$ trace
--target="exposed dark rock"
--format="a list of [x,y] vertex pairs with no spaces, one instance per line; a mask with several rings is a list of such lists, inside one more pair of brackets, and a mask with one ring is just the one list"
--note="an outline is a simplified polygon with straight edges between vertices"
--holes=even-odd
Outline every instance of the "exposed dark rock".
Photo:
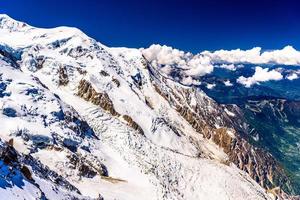
[[65,66],[60,66],[59,69],[59,84],[60,86],[64,86],[68,84],[69,82],[67,71]]
[[46,59],[45,58],[44,56],[40,56],[36,58],[36,68],[39,69],[37,70],[42,69]]
[[10,140],[6,143],[10,146],[13,147],[14,143],[14,141],[12,137],[11,139],[8,139]]
[[76,68],[79,73],[79,74],[84,75],[88,72],[87,71],[81,68],[78,67]]
[[[35,185],[39,188],[39,186],[34,180],[31,174],[35,174],[35,176],[51,181],[68,190],[80,194],[79,190],[74,186],[72,185],[66,180],[53,171],[52,171],[47,167],[42,164],[30,155],[23,155],[18,153],[11,144],[13,144],[12,140],[9,142],[0,146],[0,158],[5,164],[10,165],[10,169],[14,174],[15,170],[19,170],[23,175]],[[32,171],[27,167],[27,166],[31,167]]]
[[116,85],[118,88],[120,85],[119,79],[118,81],[116,78],[115,78],[112,79],[112,80]]
[[123,115],[123,119],[128,122],[128,125],[133,128],[133,129],[138,131],[139,133],[143,135],[144,134],[143,130],[131,117],[127,115]]
[[157,131],[157,127],[161,126],[165,126],[167,127],[174,133],[178,136],[180,137],[182,133],[180,129],[176,128],[173,124],[169,123],[169,121],[164,118],[155,118],[157,119],[153,120],[151,128],[151,132],[153,132],[153,133]]
[[87,159],[76,154],[69,154],[68,157],[70,161],[71,167],[78,170],[78,175],[81,176],[88,178],[92,178],[98,174],[98,175],[103,176],[108,176],[108,172],[106,166],[101,163],[98,162],[100,161],[95,160],[94,162],[87,160]]
[[1,154],[1,158],[4,162],[6,164],[10,165],[18,161],[18,155],[16,151],[13,146],[7,145],[6,148],[3,149]]
[[103,195],[98,194],[100,195],[95,199],[98,200],[103,200],[105,199],[101,196]]
[[86,121],[82,119],[78,113],[72,107],[68,107],[68,109],[65,108],[63,111],[64,121],[65,122],[67,127],[74,131],[77,135],[78,136],[82,138],[88,137],[92,137],[97,138],[92,128],[90,127]]
[[150,100],[150,98],[146,97],[145,98],[145,102],[147,106],[153,110],[154,109],[153,105]]
[[59,175],[55,172],[51,170],[46,166],[45,166],[39,161],[34,158],[30,155],[26,155],[24,156],[20,156],[19,159],[19,163],[26,165],[31,167],[32,171],[31,173],[43,179],[49,180],[50,181],[68,190],[68,191],[72,191],[76,193],[80,194],[80,192],[76,187],[69,183],[66,179]]
[[89,82],[85,80],[81,80],[78,87],[78,95],[87,101],[89,101],[96,105],[99,105],[103,110],[107,111],[114,116],[120,116],[120,114],[116,112],[114,108],[113,103],[109,97],[105,92],[103,93],[96,92],[96,91]]
[[21,53],[19,52],[17,52],[13,49],[5,45],[0,45],[0,55],[4,57],[6,61],[7,61],[12,64],[12,66],[19,69],[20,67],[18,63],[17,62],[19,59],[20,61]]
[[87,165],[83,163],[80,163],[82,164],[78,167],[79,175],[87,178],[94,178],[92,177],[96,176],[97,172],[92,169],[92,168]]
[[69,53],[68,51],[68,56],[75,58],[78,58],[88,54],[90,51],[89,49],[83,48],[82,46],[78,46],[75,48],[70,49]]
[[101,69],[100,74],[103,76],[109,76],[109,75],[106,71],[102,70]]
[[232,145],[234,145],[236,141],[235,142],[235,138],[233,138],[227,133],[227,129],[225,128],[220,128],[215,130],[215,134],[213,135],[212,140],[221,147],[222,147],[225,153],[229,154],[232,148]]
[[29,168],[24,165],[23,165],[20,170],[25,177],[29,180],[33,180],[32,175],[29,169]]
[[[257,182],[263,187],[267,189],[270,189],[278,186],[288,192],[292,191],[290,180],[283,169],[271,154],[259,148],[254,147],[248,142],[249,138],[248,130],[244,128],[241,128],[240,124],[246,123],[243,119],[242,113],[237,106],[233,108],[233,112],[238,116],[233,120],[226,114],[221,106],[216,104],[212,99],[206,98],[201,99],[202,103],[192,107],[185,101],[196,92],[191,89],[169,89],[168,91],[161,89],[158,85],[154,84],[155,91],[159,94],[173,106],[175,107],[177,111],[196,131],[202,134],[205,138],[210,139],[220,146],[229,157],[229,161],[233,163],[242,170],[246,172]],[[235,137],[228,135],[226,126],[227,127],[233,128],[237,133]],[[223,128],[216,129],[215,124],[220,124]],[[207,108],[208,105],[214,109],[208,110]],[[176,95],[173,90],[176,90]]]
[[168,95],[168,94],[163,93],[155,83],[154,85],[153,85],[156,92],[166,100],[168,101],[169,100]]

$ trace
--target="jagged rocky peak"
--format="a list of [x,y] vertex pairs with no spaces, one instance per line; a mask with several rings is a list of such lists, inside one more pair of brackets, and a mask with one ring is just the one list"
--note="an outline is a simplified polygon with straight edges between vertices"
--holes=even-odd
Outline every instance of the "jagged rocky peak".
[[[236,106],[219,105],[201,90],[193,86],[197,83],[187,76],[201,74],[210,69],[204,58],[179,51],[174,51],[182,59],[178,61],[160,60],[159,64],[152,54],[157,47],[152,47],[150,53],[145,49],[109,48],[90,38],[77,29],[63,27],[48,29],[30,28],[22,34],[18,34],[24,27],[19,27],[20,23],[1,15],[1,25],[12,30],[8,32],[0,28],[0,43],[13,50],[0,55],[0,121],[7,126],[0,126],[0,138],[4,140],[14,138],[14,147],[28,168],[34,180],[47,199],[67,199],[66,194],[72,198],[136,199],[269,199],[286,195],[282,190],[290,185],[285,173],[271,155],[251,145],[247,137],[248,132],[247,125],[238,126],[245,123],[240,109]],[[207,64],[208,68],[200,71],[190,70],[179,71],[182,66],[195,67],[197,63]],[[41,176],[42,168],[53,174],[51,184],[46,181],[49,177]],[[170,62],[177,68],[170,71],[164,68],[164,62]],[[11,62],[12,52],[17,52],[22,55],[13,61],[18,67]],[[64,186],[71,188],[69,192],[63,194]],[[49,189],[49,185],[54,185],[57,189]],[[171,77],[169,72],[173,74],[178,72],[177,76]],[[28,156],[31,162],[25,162]],[[277,185],[280,189],[273,190]]]

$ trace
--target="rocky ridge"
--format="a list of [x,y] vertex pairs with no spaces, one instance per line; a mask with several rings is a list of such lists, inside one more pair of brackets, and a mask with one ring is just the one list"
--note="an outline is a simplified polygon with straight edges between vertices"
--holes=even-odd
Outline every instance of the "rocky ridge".
[[[241,110],[235,105],[219,105],[198,88],[183,85],[161,74],[158,68],[151,65],[139,49],[109,48],[88,37],[77,29],[64,27],[49,29],[39,29],[2,15],[0,19],[1,31],[1,77],[0,96],[2,113],[1,119],[6,125],[1,132],[1,138],[8,139],[13,137],[16,141],[15,149],[24,155],[40,162],[66,181],[65,184],[54,183],[60,188],[69,183],[71,190],[82,198],[126,199],[137,199],[144,197],[151,199],[197,199],[201,198],[212,199],[253,199],[290,198],[284,193],[292,191],[289,181],[284,171],[271,155],[249,143],[249,127],[244,123]],[[17,129],[9,125],[17,121],[21,124]],[[53,194],[44,192],[45,198],[54,199]],[[58,199],[71,199],[62,195]],[[39,166],[32,161],[32,168]],[[29,169],[34,175],[39,173]],[[53,158],[44,155],[54,155]],[[25,102],[20,102],[21,97]]]

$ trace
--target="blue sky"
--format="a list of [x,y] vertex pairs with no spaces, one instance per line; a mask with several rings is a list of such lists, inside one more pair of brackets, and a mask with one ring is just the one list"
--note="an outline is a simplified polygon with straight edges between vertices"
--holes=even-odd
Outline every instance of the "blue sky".
[[254,0],[250,1],[226,0],[113,0],[27,0],[10,0],[0,2],[0,12],[5,13],[18,20],[40,27],[52,27],[64,25],[78,27],[90,36],[109,46],[146,47],[153,43],[164,44],[195,53],[203,50],[232,49],[238,48],[248,49],[258,45],[266,49],[276,49],[291,45],[300,50],[300,4],[295,0]]

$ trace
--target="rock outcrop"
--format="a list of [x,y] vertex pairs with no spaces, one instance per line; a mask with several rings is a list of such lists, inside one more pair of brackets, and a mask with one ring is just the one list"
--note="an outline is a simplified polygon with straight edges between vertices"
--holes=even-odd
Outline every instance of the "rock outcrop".
[[[249,143],[250,135],[247,129],[241,127],[239,123],[242,121],[244,124],[242,113],[238,107],[234,107],[233,111],[236,116],[235,120],[224,111],[223,108],[211,99],[204,96],[198,97],[202,100],[194,106],[190,106],[189,100],[191,99],[191,96],[197,96],[197,91],[189,88],[187,89],[173,87],[169,87],[165,90],[161,86],[154,82],[154,87],[157,93],[170,103],[176,110],[198,133],[211,140],[220,147],[221,147],[228,156],[229,160],[228,161],[233,163],[242,170],[246,172],[258,183],[263,187],[267,189],[271,189],[277,187],[283,188],[286,192],[292,192],[293,190],[289,178],[284,170],[271,154],[260,148],[258,148]],[[168,87],[168,83],[161,77],[159,81],[164,82]],[[236,120],[239,118],[241,121]],[[216,127],[217,125],[221,127]]]
[[119,116],[120,114],[116,112],[114,108],[113,103],[109,97],[107,93],[101,93],[96,91],[89,82],[83,79],[83,80],[80,81],[78,87],[78,95],[87,101],[89,101],[96,105],[98,105],[104,110],[108,112],[114,116]]
[[122,116],[124,120],[129,124],[127,125],[133,128],[133,129],[138,131],[139,133],[143,135],[144,134],[143,130],[131,117],[127,115],[124,115]]

